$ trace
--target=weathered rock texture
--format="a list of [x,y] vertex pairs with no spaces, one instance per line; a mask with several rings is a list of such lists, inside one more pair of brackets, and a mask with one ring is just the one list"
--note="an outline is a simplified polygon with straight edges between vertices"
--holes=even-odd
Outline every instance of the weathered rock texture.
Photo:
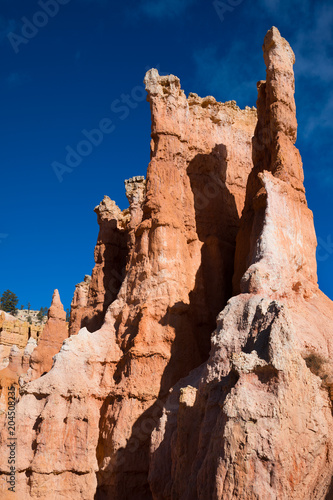
[[[96,210],[100,227],[92,278],[77,287],[72,305],[71,332],[81,331],[65,341],[51,371],[23,387],[17,410],[21,451],[18,460],[20,498],[63,499],[165,500],[226,499],[325,499],[329,493],[332,471],[332,302],[317,289],[314,252],[316,244],[311,214],[306,205],[300,156],[294,145],[296,130],[293,75],[293,52],[274,27],[266,36],[264,46],[268,81],[259,83],[258,116],[255,109],[240,110],[233,101],[224,104],[191,93],[187,99],[176,76],[160,76],[156,70],[148,71],[145,80],[152,116],[151,158],[146,179],[137,177],[125,182],[130,208],[122,212],[107,196]],[[8,466],[0,449],[0,471],[8,473]],[[116,273],[117,285],[108,285]],[[0,446],[6,445],[2,431]]]
[[245,207],[240,231],[237,238],[234,284],[235,292],[260,292],[281,297],[288,296],[291,289],[305,296],[310,296],[317,288],[316,259],[316,238],[314,229],[312,212],[307,207],[303,183],[304,179],[300,154],[294,145],[297,134],[297,124],[295,112],[293,65],[295,61],[294,54],[288,43],[279,34],[278,29],[274,28],[265,36],[264,47],[264,57],[267,68],[267,80],[258,82],[258,122],[253,140],[253,159],[254,167],[249,177]]
[[329,499],[333,471],[332,366],[333,344],[333,304],[317,288],[315,252],[316,241],[311,213],[307,207],[304,193],[301,158],[293,144],[296,139],[293,66],[294,56],[290,47],[275,27],[267,33],[263,47],[267,71],[267,82],[259,82],[258,121],[253,141],[253,168],[248,181],[245,207],[237,240],[234,289],[242,294],[232,298],[219,316],[208,361],[175,386],[163,410],[163,415],[153,435],[151,448],[150,483],[154,499],[296,499]]
[[61,302],[58,290],[55,290],[53,294],[51,306],[48,311],[48,319],[40,337],[37,348],[32,351],[30,362],[30,370],[28,371],[27,380],[33,380],[49,372],[52,367],[53,362],[53,358],[60,350],[64,340],[68,337],[68,326],[66,322],[66,313]]
[[33,324],[39,326],[43,325],[46,323],[47,317],[45,316],[44,315],[41,321],[38,316],[40,311],[36,310],[26,309],[20,309],[16,311],[15,316],[18,319],[24,322],[29,322],[29,321]]
[[14,346],[18,347],[22,355],[24,349],[26,346],[29,339],[32,338],[37,341],[44,327],[44,324],[30,324],[26,321],[22,321],[16,317],[2,311],[0,311],[0,369],[6,367],[9,362],[9,355],[12,347]]
[[9,356],[9,363],[4,369],[0,370],[0,415],[6,413],[8,406],[8,388],[14,387],[17,399],[19,396],[19,387],[20,377],[26,374],[29,368],[31,355],[37,344],[36,339],[30,338],[25,349],[24,348],[23,356],[20,349],[15,345],[11,348]]

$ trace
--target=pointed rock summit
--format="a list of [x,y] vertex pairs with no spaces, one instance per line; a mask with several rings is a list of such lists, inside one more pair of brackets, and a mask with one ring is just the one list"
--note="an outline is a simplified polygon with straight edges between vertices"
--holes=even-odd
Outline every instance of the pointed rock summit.
[[60,350],[64,340],[68,337],[68,326],[66,322],[66,313],[61,302],[58,290],[56,289],[53,294],[51,305],[48,312],[48,319],[38,341],[38,345],[32,352],[30,360],[30,368],[25,379],[25,382],[33,380],[47,373],[52,368],[53,358]]
[[308,297],[317,290],[316,257],[316,239],[312,213],[307,206],[303,182],[304,178],[301,157],[295,145],[297,131],[296,110],[294,98],[294,81],[293,66],[295,59],[292,49],[286,40],[282,38],[277,28],[273,27],[266,35],[263,47],[267,79],[258,83],[258,121],[253,140],[253,167],[247,186],[246,200],[237,241],[235,263],[234,292],[261,292],[278,297],[290,296],[294,291]]
[[66,313],[63,306],[61,302],[59,293],[57,289],[55,289],[52,298],[52,302],[50,307],[48,311],[48,319],[52,319],[60,321],[66,321]]

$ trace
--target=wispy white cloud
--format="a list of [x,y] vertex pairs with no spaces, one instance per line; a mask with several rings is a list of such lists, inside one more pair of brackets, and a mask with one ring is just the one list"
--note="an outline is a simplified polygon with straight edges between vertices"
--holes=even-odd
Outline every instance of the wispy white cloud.
[[309,108],[305,108],[302,114],[302,118],[305,122],[303,125],[303,134],[305,138],[310,138],[311,135],[319,133],[323,129],[333,129],[333,95],[328,95],[324,100],[325,104],[324,106],[320,105],[320,106],[313,105],[309,113]]

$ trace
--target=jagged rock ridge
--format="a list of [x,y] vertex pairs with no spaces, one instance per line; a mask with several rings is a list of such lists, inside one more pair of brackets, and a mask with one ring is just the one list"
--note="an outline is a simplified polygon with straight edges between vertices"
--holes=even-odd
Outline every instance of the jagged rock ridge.
[[[18,408],[18,429],[22,452],[19,457],[19,485],[21,498],[144,499],[297,499],[302,498],[325,499],[329,493],[332,471],[332,302],[317,289],[315,257],[316,244],[311,213],[306,205],[300,156],[294,145],[296,134],[292,50],[275,27],[267,33],[263,47],[268,79],[259,85],[258,116],[255,109],[240,110],[233,101],[222,104],[210,96],[203,99],[192,93],[187,99],[176,76],[160,76],[156,70],[148,71],[145,80],[152,116],[151,160],[145,180],[138,176],[125,184],[130,207],[123,213],[107,196],[96,210],[100,227],[92,277],[77,287],[72,305],[71,332],[81,331],[65,341],[50,372],[24,386]],[[0,471],[7,472],[6,456],[1,451]],[[109,294],[109,284],[115,269],[118,281]],[[2,431],[1,446],[6,446]]]

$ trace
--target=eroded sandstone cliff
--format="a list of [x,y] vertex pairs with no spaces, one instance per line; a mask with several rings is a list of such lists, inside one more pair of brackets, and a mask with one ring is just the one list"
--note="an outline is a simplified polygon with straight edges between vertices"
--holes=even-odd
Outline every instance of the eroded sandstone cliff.
[[48,311],[48,318],[44,328],[40,336],[37,348],[32,353],[30,361],[30,368],[27,374],[26,381],[30,381],[38,378],[50,371],[53,363],[53,357],[59,352],[64,340],[68,337],[68,326],[66,322],[66,313],[61,302],[58,290],[55,290],[53,294],[51,306]]
[[45,324],[30,324],[26,321],[22,321],[16,317],[2,311],[0,311],[0,370],[7,367],[9,362],[9,355],[12,348],[14,346],[18,347],[22,354],[30,338],[38,340]]
[[[151,160],[145,178],[137,177],[125,182],[130,208],[122,212],[107,196],[96,209],[100,227],[92,276],[77,286],[72,305],[71,337],[65,340],[50,372],[23,386],[17,410],[17,431],[21,449],[18,459],[18,498],[51,500],[56,498],[161,500],[180,499],[328,499],[333,469],[332,416],[332,302],[318,290],[316,277],[315,238],[312,215],[306,204],[300,155],[294,145],[297,128],[294,103],[293,52],[275,27],[266,34],[264,45],[267,79],[259,84],[258,109],[239,109],[233,101],[222,104],[211,97],[185,96],[177,76],[160,76],[156,70],[148,71],[145,81],[152,118]],[[3,492],[6,487],[6,431],[4,417],[0,417],[0,467]]]
[[266,35],[263,48],[267,71],[267,80],[258,84],[258,122],[253,140],[253,168],[248,180],[245,206],[237,239],[234,281],[235,292],[240,294],[230,299],[218,318],[208,361],[175,386],[163,410],[163,415],[152,437],[150,475],[150,483],[154,499],[296,499],[328,499],[333,470],[332,393],[333,303],[318,290],[315,259],[316,243],[312,214],[306,204],[300,155],[294,145],[297,125],[295,115],[293,65],[295,56],[288,44],[274,27]]

